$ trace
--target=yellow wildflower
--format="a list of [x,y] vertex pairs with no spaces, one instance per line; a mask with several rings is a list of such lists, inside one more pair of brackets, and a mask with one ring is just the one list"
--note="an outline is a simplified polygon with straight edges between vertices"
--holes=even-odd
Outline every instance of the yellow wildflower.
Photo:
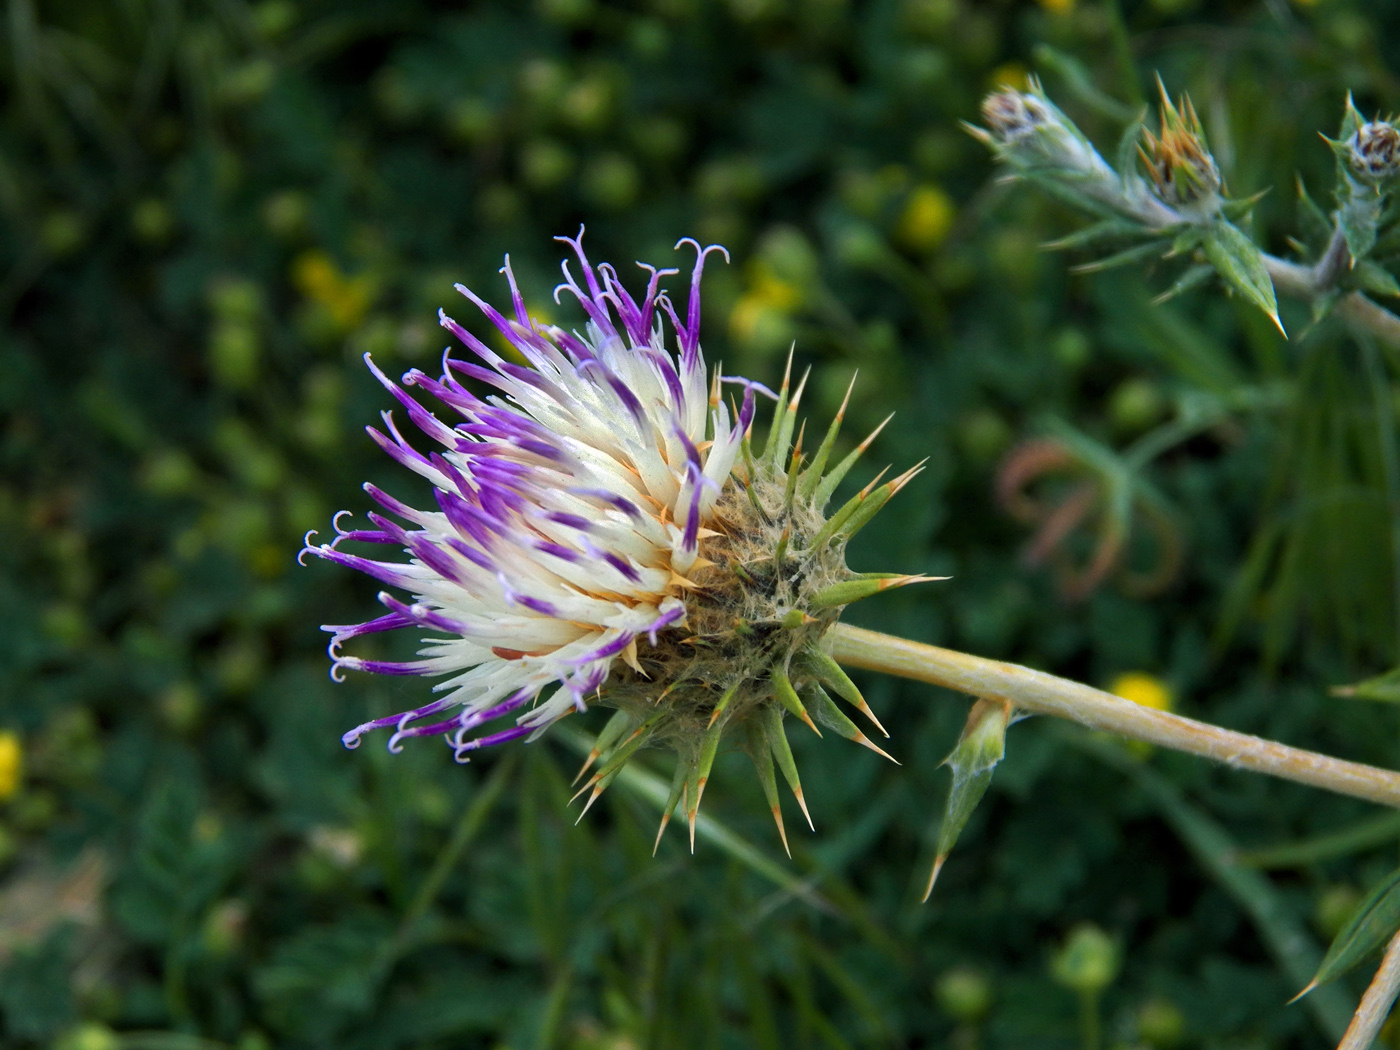
[[955,216],[955,208],[953,202],[941,188],[933,184],[925,183],[916,187],[910,195],[897,225],[896,234],[904,243],[917,250],[927,252],[937,247],[944,240],[952,226]]
[[1174,700],[1169,688],[1161,679],[1143,672],[1127,672],[1115,677],[1107,691],[1141,706],[1169,712],[1174,708]]
[[0,801],[4,801],[16,794],[22,784],[24,759],[22,746],[19,736],[13,731],[0,731]]
[[1022,92],[1028,91],[1030,87],[1030,78],[1029,73],[1025,65],[1014,60],[1002,64],[994,69],[989,76],[989,80],[991,88],[1009,88]]
[[373,295],[373,282],[367,274],[350,277],[343,273],[327,253],[318,249],[310,249],[297,256],[292,265],[292,281],[301,293],[325,311],[338,328],[345,331],[358,327],[370,305]]

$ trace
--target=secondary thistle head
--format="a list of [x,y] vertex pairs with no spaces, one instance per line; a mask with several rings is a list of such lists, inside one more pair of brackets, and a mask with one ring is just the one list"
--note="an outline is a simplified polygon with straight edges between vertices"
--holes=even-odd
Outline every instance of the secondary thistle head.
[[1161,96],[1159,136],[1144,128],[1139,152],[1158,198],[1171,207],[1215,212],[1220,204],[1221,175],[1207,145],[1203,129],[1189,97],[1184,96],[1179,109],[1171,100],[1159,80]]
[[1393,180],[1400,172],[1400,132],[1393,121],[1376,120],[1361,125],[1346,141],[1346,156],[1349,169],[1360,181],[1373,186],[1382,186]]
[[[845,567],[845,544],[919,469],[865,489],[828,517],[824,504],[875,435],[828,470],[845,406],[808,460],[796,417],[804,383],[773,393],[755,382],[707,371],[699,343],[700,278],[709,249],[684,240],[698,252],[683,318],[660,285],[679,271],[643,266],[649,280],[640,300],[625,291],[611,265],[590,266],[579,238],[568,239],[579,267],[555,291],[575,296],[588,318],[583,331],[568,331],[531,318],[506,261],[512,317],[458,286],[529,365],[508,361],[444,313],[442,322],[477,358],[468,362],[445,355],[440,379],[412,369],[398,384],[368,365],[435,449],[423,453],[400,432],[390,412],[370,435],[393,459],[433,484],[435,507],[421,511],[368,484],[370,496],[394,518],[371,512],[367,529],[337,529],[337,539],[302,551],[365,572],[409,596],[378,595],[388,613],[364,623],[329,627],[334,678],[349,670],[436,677],[438,698],[420,707],[367,722],[344,735],[349,748],[370,731],[390,728],[389,750],[416,736],[444,735],[460,762],[482,747],[540,733],[560,718],[598,705],[614,710],[582,772],[598,767],[583,788],[595,800],[638,748],[665,745],[680,756],[667,815],[682,802],[692,825],[722,737],[734,740],[752,755],[781,831],[773,768],[775,761],[806,811],[782,722],[789,713],[816,729],[814,719],[869,747],[875,747],[833,703],[828,688],[873,719],[858,691],[821,646],[822,636],[849,602],[922,577],[852,573]],[[430,631],[416,660],[384,662],[347,655],[341,646],[360,635],[402,628]],[[760,395],[777,401],[765,446],[755,450],[749,438]],[[337,549],[346,540],[403,549],[409,560],[378,560]],[[444,423],[403,387],[428,393],[462,420]],[[727,384],[741,391],[737,404],[723,395]]]
[[998,158],[1020,171],[1038,171],[1083,179],[1115,181],[1113,172],[1076,125],[1050,101],[1038,82],[1033,78],[1028,91],[1020,91],[1009,87],[1001,88],[985,97],[981,107],[985,128],[965,124],[968,132],[992,148]]

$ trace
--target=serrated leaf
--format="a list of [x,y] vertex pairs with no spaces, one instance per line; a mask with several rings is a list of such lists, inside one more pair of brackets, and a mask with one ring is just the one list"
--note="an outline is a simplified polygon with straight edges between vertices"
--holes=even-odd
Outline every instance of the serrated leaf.
[[1354,684],[1335,687],[1330,690],[1331,695],[1385,702],[1400,703],[1400,666],[1378,676]]
[[1266,188],[1246,198],[1233,199],[1222,201],[1221,206],[1221,213],[1230,220],[1238,220],[1247,216],[1261,199],[1271,191]]
[[1208,264],[1201,263],[1189,267],[1167,290],[1152,299],[1153,305],[1161,305],[1186,292],[1195,289],[1208,281],[1215,273],[1214,267]]
[[1205,235],[1202,230],[1197,227],[1187,227],[1178,232],[1172,242],[1170,254],[1174,256],[1188,254],[1194,251],[1202,245]]
[[1144,261],[1161,257],[1164,253],[1164,244],[1157,241],[1129,248],[1106,257],[1102,259],[1072,267],[1073,272],[1080,273],[1097,272],[1129,265]]
[[1129,176],[1137,172],[1137,160],[1139,145],[1149,108],[1144,104],[1125,128],[1117,146],[1116,157],[1117,169],[1122,179],[1127,180]]
[[1366,260],[1357,264],[1353,272],[1354,282],[1362,289],[1373,294],[1391,297],[1400,297],[1400,284],[1390,272],[1372,261]]
[[1202,246],[1207,257],[1220,275],[1229,285],[1266,313],[1286,337],[1286,333],[1279,318],[1274,289],[1259,248],[1235,226],[1225,221],[1219,221],[1211,226],[1206,233]]
[[1301,231],[1308,244],[1317,252],[1323,251],[1332,234],[1332,225],[1329,218],[1310,196],[1300,175],[1297,179],[1298,205],[1298,214]]
[[1376,885],[1332,943],[1312,980],[1299,997],[1318,985],[1327,983],[1347,972],[1387,942],[1400,928],[1400,868],[1385,877]]
[[1117,217],[1118,213],[1104,202],[1077,188],[1064,172],[1058,169],[1048,169],[1044,171],[1033,169],[1023,169],[1021,177],[1037,186],[1045,193],[1070,206],[1085,212],[1105,218]]
[[1340,300],[1343,294],[1341,289],[1333,288],[1315,297],[1311,304],[1311,315],[1314,323],[1321,321],[1326,317]]
[[1068,250],[1092,246],[1105,241],[1123,240],[1155,235],[1153,231],[1144,230],[1141,225],[1124,219],[1112,218],[1095,223],[1081,230],[1043,245],[1048,250]]
[[955,748],[944,761],[952,773],[952,782],[939,831],[937,853],[924,896],[927,901],[941,867],[954,846],[967,821],[986,791],[995,768],[1004,755],[1005,735],[1011,719],[1011,707],[1002,701],[980,699],[972,706],[962,734]]
[[1338,223],[1343,233],[1353,260],[1360,261],[1369,255],[1376,244],[1382,203],[1383,199],[1372,189],[1358,184],[1347,175],[1342,175],[1345,182],[1349,184],[1349,195],[1344,197],[1339,184],[1339,198],[1344,202],[1338,213]]
[[1338,142],[1344,144],[1358,131],[1365,122],[1364,118],[1355,106],[1351,92],[1347,93],[1343,117],[1337,138]]

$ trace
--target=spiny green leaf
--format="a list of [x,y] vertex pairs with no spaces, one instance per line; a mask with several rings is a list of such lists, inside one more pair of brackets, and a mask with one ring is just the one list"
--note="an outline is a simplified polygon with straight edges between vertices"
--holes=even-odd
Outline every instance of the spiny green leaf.
[[772,750],[767,741],[766,735],[754,719],[745,722],[746,731],[745,750],[753,761],[760,784],[778,830],[785,851],[791,858],[791,852],[788,844],[775,777]]
[[1347,190],[1338,189],[1342,205],[1338,212],[1338,223],[1346,240],[1352,259],[1358,261],[1365,259],[1374,248],[1377,240],[1383,198],[1375,188],[1361,185],[1348,174],[1343,174]]
[[1045,243],[1042,247],[1048,250],[1062,251],[1094,246],[1101,243],[1155,236],[1152,231],[1145,230],[1140,224],[1119,218],[1113,218],[1098,222],[1057,240]]
[[927,900],[942,866],[974,809],[985,793],[995,768],[1004,755],[1005,733],[1010,722],[1011,708],[1002,701],[980,699],[972,706],[961,739],[943,763],[949,766],[953,777],[938,838],[937,853],[923,899]]
[[788,676],[782,669],[774,667],[769,674],[774,687],[774,695],[787,710],[801,720],[820,737],[820,732],[803,705]]
[[834,468],[822,478],[815,491],[812,502],[818,507],[824,506],[839,484],[861,456],[893,417],[892,412]]
[[868,739],[859,728],[838,708],[833,700],[820,685],[813,682],[804,687],[802,695],[822,723],[835,731],[844,738],[862,745],[895,763],[899,764],[895,759]]
[[1390,272],[1372,261],[1364,260],[1357,264],[1353,272],[1353,279],[1362,290],[1378,295],[1389,297],[1400,297],[1400,284]]
[[885,579],[863,580],[850,580],[830,585],[814,594],[807,602],[807,607],[812,610],[817,610],[850,604],[891,588],[922,582],[928,582],[937,578],[914,575]]
[[1298,996],[1305,994],[1317,985],[1324,984],[1344,974],[1386,943],[1400,928],[1400,868],[1385,877],[1376,885],[1332,943],[1312,981]]
[[1354,684],[1335,687],[1330,690],[1331,695],[1341,697],[1350,697],[1385,702],[1400,703],[1400,666],[1378,676]]
[[1148,260],[1162,257],[1165,253],[1166,246],[1164,241],[1155,240],[1148,243],[1123,250],[1102,259],[1072,267],[1073,272],[1080,273],[1097,272],[1129,265]]
[[1174,282],[1172,286],[1152,300],[1154,305],[1160,305],[1205,283],[1214,275],[1215,271],[1212,266],[1203,263],[1191,266]]
[[803,653],[808,670],[820,679],[822,683],[834,691],[868,718],[885,737],[890,737],[868,705],[858,688],[838,663],[827,653],[814,645]]
[[1223,201],[1221,205],[1221,213],[1227,218],[1234,221],[1244,218],[1251,212],[1258,201],[1268,194],[1270,190],[1266,188],[1246,198],[1232,199]]
[[1259,248],[1235,226],[1222,220],[1212,224],[1205,237],[1203,247],[1207,257],[1226,282],[1266,313],[1286,336],[1278,312],[1274,289]]
[[797,768],[786,734],[781,713],[769,704],[761,708],[762,731],[776,761],[812,830],[815,830],[803,793]]
[[801,479],[798,490],[804,498],[811,499],[822,480],[823,474],[831,452],[839,433],[855,382],[854,374],[851,379],[840,407],[831,421],[828,430]]
[[1298,214],[1302,234],[1314,251],[1319,253],[1324,250],[1332,234],[1332,223],[1324,212],[1311,198],[1300,176],[1297,180],[1298,206]]

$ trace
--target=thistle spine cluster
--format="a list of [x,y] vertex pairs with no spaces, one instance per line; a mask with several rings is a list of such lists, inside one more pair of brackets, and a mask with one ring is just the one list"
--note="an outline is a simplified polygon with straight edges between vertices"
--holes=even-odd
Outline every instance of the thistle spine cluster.
[[701,543],[703,566],[688,597],[688,622],[698,629],[680,642],[692,653],[681,672],[672,675],[658,695],[653,683],[620,682],[602,701],[617,706],[576,776],[576,783],[593,770],[574,797],[586,794],[585,813],[641,748],[664,743],[677,753],[677,764],[656,837],[657,847],[677,807],[686,815],[693,850],[695,823],[713,765],[728,737],[750,757],[785,850],[789,847],[777,783],[780,772],[810,827],[814,827],[784,723],[790,715],[821,737],[819,725],[890,759],[841,709],[832,694],[847,703],[889,737],[856,685],[822,646],[822,637],[847,604],[927,578],[893,573],[851,573],[844,567],[844,546],[923,468],[921,463],[888,482],[876,477],[827,518],[821,513],[834,491],[872,444],[885,422],[828,470],[855,381],[809,462],[803,455],[805,425],[799,430],[797,417],[807,375],[791,390],[789,361],[764,448],[757,452],[746,434],[735,476],[738,488],[719,504],[721,529]]

